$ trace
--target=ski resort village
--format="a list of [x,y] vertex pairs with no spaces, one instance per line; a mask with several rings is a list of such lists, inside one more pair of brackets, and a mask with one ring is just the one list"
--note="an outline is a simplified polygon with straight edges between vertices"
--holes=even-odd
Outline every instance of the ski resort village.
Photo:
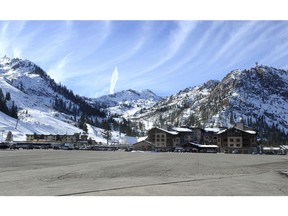
[[[4,56],[0,62],[0,87],[1,110],[0,116],[1,142],[0,149],[37,149],[102,150],[149,151],[160,152],[234,153],[253,154],[287,154],[287,146],[288,121],[287,108],[288,76],[286,71],[258,65],[254,68],[242,71],[236,70],[231,72],[221,81],[209,81],[200,86],[185,89],[174,95],[164,98],[158,96],[149,90],[140,91],[128,90],[96,98],[87,98],[78,96],[64,86],[58,84],[52,79],[38,66],[28,60],[14,59]],[[270,98],[260,93],[265,90],[266,94],[270,92]]]
[[[194,69],[188,68],[188,56],[183,56],[175,63],[158,70],[158,67],[166,62],[175,62],[173,57],[177,52],[196,58],[204,43],[195,44],[196,48],[183,52],[179,51],[189,35],[201,25],[207,26],[198,33],[200,41],[211,41],[215,34],[209,35],[208,26],[213,31],[223,24],[230,26],[231,23],[200,22],[194,25],[189,22],[168,22],[155,32],[174,26],[176,30],[156,34],[170,38],[172,45],[164,46],[165,40],[161,40],[145,51],[146,55],[127,63],[117,64],[113,61],[129,58],[140,50],[146,43],[154,43],[152,39],[146,40],[142,33],[136,35],[130,34],[130,29],[142,29],[148,35],[153,33],[151,23],[133,22],[133,28],[128,28],[112,40],[113,47],[92,57],[94,40],[82,49],[80,45],[93,36],[91,22],[84,22],[67,23],[56,31],[44,22],[40,29],[48,26],[54,34],[66,28],[75,33],[73,27],[85,25],[85,32],[90,37],[80,40],[76,33],[77,42],[69,44],[69,51],[59,59],[47,63],[46,57],[38,61],[13,56],[18,53],[13,40],[13,53],[1,54],[0,61],[0,196],[174,196],[288,196],[288,69],[266,65],[267,61],[245,64],[244,69],[239,69],[235,62],[238,57],[248,55],[248,53],[240,51],[228,55],[228,49],[233,41],[205,54],[205,60]],[[133,37],[139,38],[141,34],[141,41],[133,44],[133,49],[110,58],[117,48],[127,46],[121,39]],[[103,28],[123,28],[128,22],[99,22]],[[244,25],[250,31],[257,27],[257,37],[263,29],[252,22]],[[37,53],[39,58],[55,46],[46,46],[48,39],[45,43],[45,51]],[[0,29],[0,35],[4,37],[9,28],[8,24]],[[229,67],[216,68],[222,57]],[[277,27],[269,28],[269,32],[284,24],[275,22]],[[157,50],[165,50],[169,53],[153,54]],[[245,208],[239,201],[234,209]],[[159,57],[160,63],[148,64]],[[227,207],[221,203],[220,207],[224,211]],[[49,37],[48,31],[44,34],[42,38]],[[107,68],[106,62],[115,63]],[[245,46],[237,42],[236,48]],[[62,43],[54,42],[60,47],[66,43]],[[227,56],[236,56],[230,61]],[[102,65],[100,59],[107,58]],[[164,24],[156,21],[155,26]],[[26,24],[36,25],[38,21]],[[288,33],[280,33],[281,38]],[[285,54],[281,58],[287,57],[287,48]],[[241,22],[234,26],[236,30]],[[264,32],[260,38],[266,38]],[[35,32],[28,29],[29,34]],[[212,62],[209,67],[208,58]],[[102,47],[100,42],[96,47]],[[210,43],[207,49],[213,47]],[[61,72],[66,67],[67,72]],[[123,206],[130,206],[130,202]],[[78,56],[84,52],[84,56]]]

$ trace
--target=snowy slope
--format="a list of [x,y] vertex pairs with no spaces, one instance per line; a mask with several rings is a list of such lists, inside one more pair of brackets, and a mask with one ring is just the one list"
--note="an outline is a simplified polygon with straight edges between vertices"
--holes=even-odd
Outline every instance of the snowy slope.
[[162,100],[162,98],[156,95],[156,94],[149,90],[137,91],[129,89],[130,90],[127,90],[108,95],[104,96],[94,99],[90,99],[90,101],[99,104],[103,107],[107,108],[110,112],[110,113],[119,115],[125,117],[131,116],[132,115],[138,111],[144,108],[147,109],[153,106],[158,102]]
[[0,60],[0,86],[4,94],[9,91],[12,99],[18,107],[18,113],[19,121],[8,116],[0,112],[0,129],[6,133],[10,130],[13,134],[14,140],[25,140],[26,138],[25,134],[37,133],[40,134],[63,134],[67,133],[71,134],[82,131],[74,126],[72,122],[68,122],[69,116],[58,112],[53,109],[53,104],[56,94],[52,89],[48,87],[47,81],[39,75],[33,73],[38,66],[27,60],[13,59],[5,57]]
[[[30,134],[34,133],[41,134],[71,134],[78,133],[83,131],[77,127],[75,127],[82,111],[80,106],[87,108],[88,103],[84,101],[87,99],[73,96],[71,92],[67,91],[57,84],[38,66],[29,60],[17,59],[11,59],[5,56],[6,57],[0,58],[0,87],[2,90],[4,95],[9,92],[11,96],[11,101],[14,101],[18,108],[18,121],[1,112],[0,113],[0,129],[1,141],[5,140],[7,132],[11,131],[15,141],[21,141],[26,140],[26,134]],[[89,137],[90,137],[98,142],[106,143],[106,141],[102,135],[103,129],[98,128],[87,124]],[[130,144],[137,141],[136,138],[124,136],[126,134],[119,134],[119,132],[112,132],[113,137],[112,142],[117,143]],[[55,110],[55,105],[56,101],[61,99],[66,107],[78,108],[77,115],[64,111]],[[97,111],[94,119],[101,121],[103,118],[103,112],[101,116],[97,116]],[[80,105],[76,100],[80,98],[82,104]],[[95,107],[99,105],[94,103]],[[148,98],[148,90],[146,93]]]
[[218,85],[219,81],[211,80],[202,85],[188,88],[176,94],[166,98],[162,101],[157,104],[150,109],[143,109],[136,113],[133,117],[134,120],[141,121],[145,124],[148,129],[156,125],[161,126],[168,124],[177,126],[184,125],[193,125],[197,122],[190,117],[200,113],[201,106],[213,89]]

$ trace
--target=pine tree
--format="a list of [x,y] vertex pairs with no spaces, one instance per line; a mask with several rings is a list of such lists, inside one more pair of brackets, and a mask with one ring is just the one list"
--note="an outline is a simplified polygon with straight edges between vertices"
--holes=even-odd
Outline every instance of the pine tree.
[[10,131],[7,133],[6,140],[4,141],[11,142],[13,141],[13,135],[11,131]]
[[11,100],[11,96],[9,92],[6,92],[6,96],[5,99],[6,101],[10,101]]
[[78,122],[78,127],[87,133],[88,131],[88,129],[86,123],[86,119],[84,115],[85,114],[81,114],[81,116]]
[[10,112],[10,116],[16,119],[18,119],[18,108],[15,104],[13,100],[12,106]]
[[112,135],[111,128],[108,122],[103,122],[103,128],[104,130],[102,131],[102,135],[105,140],[106,138],[107,144],[108,146],[110,139],[111,141]]

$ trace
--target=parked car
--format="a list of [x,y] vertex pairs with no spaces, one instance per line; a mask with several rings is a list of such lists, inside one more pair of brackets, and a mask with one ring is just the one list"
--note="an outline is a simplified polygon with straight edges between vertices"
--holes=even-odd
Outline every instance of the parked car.
[[213,149],[209,149],[205,152],[210,153],[217,153],[217,150]]
[[17,150],[15,149],[19,150],[19,147],[17,145],[13,144],[11,145],[10,146],[11,151],[12,150]]
[[176,147],[174,151],[175,152],[184,152],[184,148],[180,147]]
[[132,148],[127,148],[126,147],[125,152],[131,152],[132,150]]
[[240,154],[241,153],[240,150],[234,150],[233,149],[232,154]]
[[6,149],[10,147],[6,144],[2,143],[0,143],[0,149]]

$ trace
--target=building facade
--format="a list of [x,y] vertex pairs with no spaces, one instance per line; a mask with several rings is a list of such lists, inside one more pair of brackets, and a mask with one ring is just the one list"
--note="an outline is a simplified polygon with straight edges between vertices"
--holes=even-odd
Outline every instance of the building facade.
[[221,152],[234,153],[251,153],[256,152],[257,145],[256,138],[257,132],[249,128],[243,126],[243,124],[239,124],[235,127],[231,128],[222,130],[223,131],[218,132],[218,145],[220,149]]
[[65,134],[66,135],[62,135],[56,134],[58,135],[48,134],[49,135],[42,134],[38,134],[34,133],[36,134],[26,134],[26,141],[29,142],[41,142],[60,143],[75,143],[79,141],[87,141],[88,135],[86,134],[74,133],[73,135],[69,135]]
[[207,128],[203,129],[197,128],[177,128],[175,127],[168,130],[156,127],[148,131],[148,136],[147,140],[155,145],[155,150],[166,151],[171,151],[178,147],[183,147],[190,150],[196,147],[190,144],[195,143],[199,150],[210,150],[217,149],[218,152],[237,153],[250,153],[257,152],[257,145],[256,138],[257,132],[251,128],[245,127],[241,124],[237,124],[234,128]]
[[152,143],[146,140],[145,140],[138,142],[132,145],[132,149],[138,151],[151,151],[155,149],[155,145]]
[[148,136],[147,141],[148,141],[155,144],[155,149],[160,150],[166,151],[167,150],[171,150],[177,146],[181,145],[180,144],[180,137],[176,136],[178,135],[178,132],[174,131],[169,131],[161,128],[155,127],[157,128],[152,128],[152,129],[148,131]]
[[198,137],[199,141],[201,139],[201,135],[199,135],[198,130],[196,134],[193,129],[188,128],[184,128],[174,127],[168,130],[156,127],[148,131],[148,136],[147,141],[148,141],[155,144],[155,149],[160,150],[167,151],[171,151],[178,147],[181,147],[183,144],[197,140]]

